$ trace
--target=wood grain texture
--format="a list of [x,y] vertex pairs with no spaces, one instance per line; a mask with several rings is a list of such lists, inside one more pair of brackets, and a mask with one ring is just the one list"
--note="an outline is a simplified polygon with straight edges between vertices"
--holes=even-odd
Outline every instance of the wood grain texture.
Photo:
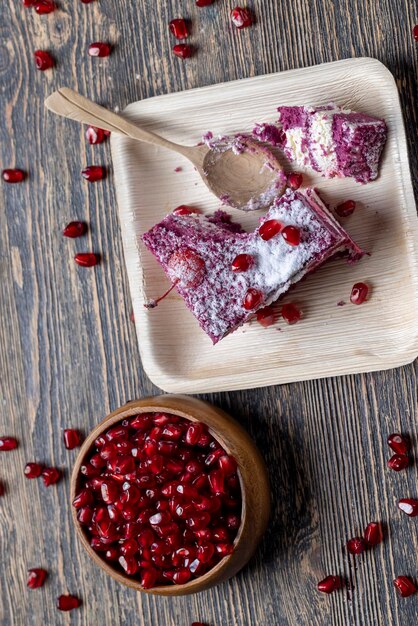
[[[204,396],[238,418],[258,443],[270,468],[274,510],[267,536],[253,561],[234,579],[198,596],[170,599],[140,595],[112,581],[89,560],[75,538],[71,522],[68,475],[76,453],[63,449],[62,428],[74,425],[88,432],[102,417],[127,400],[157,392],[141,371],[133,326],[111,173],[103,184],[87,185],[78,173],[87,164],[110,164],[109,146],[87,146],[80,127],[46,115],[42,101],[55,89],[65,84],[108,106],[122,108],[130,102],[154,95],[354,56],[374,56],[386,64],[396,77],[404,111],[415,189],[418,183],[417,102],[417,48],[410,31],[418,18],[415,0],[255,0],[250,3],[258,17],[257,26],[239,33],[227,25],[229,1],[217,0],[211,8],[198,10],[191,0],[154,1],[102,0],[86,5],[74,0],[49,17],[25,10],[17,0],[4,0],[0,7],[0,168],[17,165],[30,171],[27,183],[0,187],[0,434],[15,434],[22,443],[17,451],[0,455],[0,476],[8,489],[0,504],[0,623],[5,626],[90,625],[186,626],[199,619],[213,626],[408,626],[417,622],[418,597],[400,601],[395,595],[390,581],[398,574],[417,575],[417,525],[396,512],[396,497],[417,494],[417,467],[396,475],[386,470],[386,434],[396,429],[415,434],[418,408],[416,363],[397,370],[241,392]],[[343,553],[342,544],[374,518],[388,524],[388,538],[383,545],[358,560],[356,568]],[[171,56],[167,21],[180,14],[194,19],[193,39],[200,53],[185,64]],[[27,481],[23,475],[24,462],[35,460],[65,468],[65,479],[46,490],[39,481]],[[315,592],[317,579],[332,572],[346,574],[355,590],[324,597]],[[67,221],[78,218],[90,221],[87,240],[64,241],[59,233]],[[88,249],[101,251],[104,263],[93,271],[81,270],[72,261],[73,252]],[[85,605],[68,616],[55,610],[55,596],[68,591],[81,596]],[[27,567],[45,566],[50,574],[44,589],[29,591],[25,585]],[[58,63],[54,71],[36,72],[31,52],[39,48],[51,49]],[[103,38],[116,45],[109,59],[90,59],[85,52],[89,43]]]

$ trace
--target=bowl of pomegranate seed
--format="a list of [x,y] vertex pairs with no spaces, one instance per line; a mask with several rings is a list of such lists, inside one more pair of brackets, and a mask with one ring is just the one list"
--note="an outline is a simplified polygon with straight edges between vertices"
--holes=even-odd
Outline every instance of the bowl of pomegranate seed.
[[270,509],[270,492],[265,464],[253,441],[240,425],[220,409],[200,400],[186,396],[163,395],[130,402],[105,418],[89,435],[81,448],[72,473],[71,494],[73,518],[79,538],[92,559],[116,580],[137,590],[160,595],[183,595],[207,589],[236,574],[250,559],[267,526]]

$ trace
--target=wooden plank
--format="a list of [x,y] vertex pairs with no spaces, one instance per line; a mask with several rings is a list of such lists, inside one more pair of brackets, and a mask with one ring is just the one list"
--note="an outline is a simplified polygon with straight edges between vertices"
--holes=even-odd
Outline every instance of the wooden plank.
[[[141,370],[133,325],[129,322],[130,305],[111,171],[106,182],[88,186],[78,174],[86,164],[110,164],[109,145],[86,146],[81,128],[46,114],[42,101],[55,89],[66,84],[112,108],[154,95],[354,56],[376,56],[393,71],[400,89],[415,187],[418,183],[417,104],[417,56],[411,30],[417,17],[415,1],[379,2],[372,0],[255,0],[250,3],[258,17],[258,25],[239,34],[227,24],[229,4],[217,0],[212,7],[198,10],[190,0],[173,3],[129,0],[64,3],[57,13],[42,18],[13,0],[1,3],[0,94],[0,167],[21,166],[31,173],[25,185],[0,185],[0,434],[15,434],[22,443],[17,451],[0,455],[0,478],[8,487],[0,507],[0,624],[34,626],[39,624],[185,626],[198,619],[212,626],[294,626],[404,626],[417,622],[417,599],[399,600],[390,583],[396,574],[416,574],[417,539],[414,524],[395,511],[396,497],[416,494],[416,467],[398,475],[386,472],[386,433],[400,429],[413,434],[417,416],[417,364],[394,371],[204,396],[236,416],[256,439],[271,469],[274,513],[268,534],[252,564],[230,582],[197,596],[175,599],[146,597],[119,586],[90,563],[77,542],[70,521],[68,472],[76,453],[63,449],[62,428],[75,425],[87,432],[101,417],[130,398],[157,392]],[[376,516],[389,524],[390,537],[383,546],[360,558],[356,570],[342,553],[342,543]],[[200,48],[196,57],[185,63],[172,57],[167,22],[181,13],[195,20],[193,40]],[[33,459],[67,469],[65,480],[50,489],[23,477],[23,465]],[[334,571],[345,573],[355,585],[350,600],[344,591],[329,598],[316,594],[317,578]],[[103,265],[92,271],[78,269],[71,260],[75,250],[93,249],[103,253]],[[87,240],[63,241],[60,233],[67,220],[85,218],[91,226]],[[57,614],[54,597],[67,591],[81,595],[85,605],[70,615]],[[51,49],[58,61],[55,70],[43,73],[35,71],[31,52],[41,48]],[[25,584],[27,567],[45,566],[51,574],[43,590],[29,591]],[[90,59],[85,52],[88,44],[101,38],[116,44],[110,59]]]

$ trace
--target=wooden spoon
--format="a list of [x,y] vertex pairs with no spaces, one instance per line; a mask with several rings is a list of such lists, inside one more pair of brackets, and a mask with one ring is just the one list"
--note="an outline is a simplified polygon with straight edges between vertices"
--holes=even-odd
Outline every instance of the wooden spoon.
[[211,192],[221,199],[223,203],[245,211],[266,208],[270,206],[275,197],[284,193],[285,177],[281,166],[277,159],[269,150],[252,139],[210,141],[210,145],[184,146],[170,141],[137,125],[97,104],[68,88],[61,88],[46,99],[45,104],[47,108],[57,114],[71,119],[130,137],[134,139],[169,149],[184,156],[192,163]]

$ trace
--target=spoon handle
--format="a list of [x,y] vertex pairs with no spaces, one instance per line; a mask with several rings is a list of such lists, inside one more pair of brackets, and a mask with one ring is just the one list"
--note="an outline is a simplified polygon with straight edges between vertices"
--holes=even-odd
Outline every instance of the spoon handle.
[[81,123],[92,125],[109,131],[127,136],[137,140],[167,148],[190,158],[190,154],[191,148],[176,144],[136,125],[119,115],[97,104],[69,88],[63,87],[50,95],[45,101],[45,105],[50,111],[67,118],[75,120]]

